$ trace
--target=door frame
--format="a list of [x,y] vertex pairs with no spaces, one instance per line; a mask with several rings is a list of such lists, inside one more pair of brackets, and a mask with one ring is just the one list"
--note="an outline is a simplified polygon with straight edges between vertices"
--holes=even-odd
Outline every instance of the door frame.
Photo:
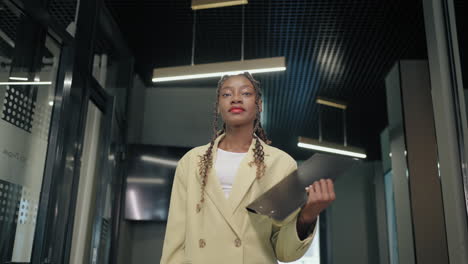
[[95,264],[98,259],[99,259],[100,247],[102,228],[103,216],[106,204],[107,185],[112,183],[111,165],[110,156],[111,134],[114,111],[114,97],[109,95],[99,84],[95,79],[91,79],[92,90],[91,88],[90,100],[103,112],[104,120],[100,134],[98,150],[100,150],[98,161],[101,163],[97,177],[99,177],[99,183],[96,192],[96,205],[92,230],[92,238],[90,246],[89,244],[90,256],[89,263]]
[[463,93],[463,88],[455,18],[454,0],[423,0],[424,15],[432,96],[440,170],[440,176],[444,207],[445,225],[450,263],[468,263],[468,210],[465,200],[465,192],[468,187],[463,181],[467,179],[468,151],[468,133],[466,109]]

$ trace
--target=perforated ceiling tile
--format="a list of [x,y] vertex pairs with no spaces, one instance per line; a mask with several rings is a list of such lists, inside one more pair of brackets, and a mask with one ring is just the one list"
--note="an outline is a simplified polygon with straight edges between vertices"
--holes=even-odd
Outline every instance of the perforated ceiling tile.
[[[384,78],[394,63],[400,59],[426,59],[424,23],[421,0],[396,0],[392,1],[358,0],[254,0],[245,6],[245,59],[279,56],[286,56],[287,71],[282,73],[260,74],[254,76],[261,81],[264,87],[265,117],[263,121],[274,144],[299,158],[305,158],[311,153],[298,150],[295,140],[300,136],[318,137],[318,109],[315,100],[318,95],[348,102],[350,106],[347,117],[349,144],[366,147],[375,153],[379,153],[378,136],[386,124],[386,115]],[[123,32],[136,57],[136,69],[149,86],[153,67],[189,65],[191,61],[193,13],[189,0],[154,1],[104,0]],[[241,22],[242,6],[197,11],[195,64],[241,59]],[[215,86],[217,79],[183,82],[183,86]],[[337,133],[330,132],[333,141],[342,142]],[[341,122],[337,123],[331,130],[340,130]],[[180,87],[181,83],[162,85]]]
[[57,21],[62,24],[65,29],[70,23],[75,21],[75,17],[77,5],[77,0],[50,0],[48,9],[52,17]]
[[6,6],[4,6],[4,8],[0,10],[0,28],[10,39],[14,41],[16,38],[16,34],[17,28],[19,21],[19,17],[12,11]]

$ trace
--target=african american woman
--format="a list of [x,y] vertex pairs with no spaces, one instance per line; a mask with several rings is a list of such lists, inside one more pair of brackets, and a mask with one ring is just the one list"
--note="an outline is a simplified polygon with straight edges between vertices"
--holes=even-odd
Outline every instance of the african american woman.
[[[259,84],[248,72],[242,74],[222,77],[218,84],[215,111],[213,138],[209,144],[192,149],[179,161],[173,183],[169,213],[161,261],[162,264],[179,264],[183,263],[204,264],[272,264],[278,261],[289,262],[301,258],[309,247],[314,237],[318,215],[336,199],[332,180],[323,180],[313,183],[307,188],[308,202],[283,221],[277,222],[266,216],[255,214],[247,211],[246,206],[297,168],[295,160],[286,153],[271,146],[260,121],[260,114],[262,110],[262,95]],[[224,123],[222,129],[218,130],[218,116],[221,116]]]

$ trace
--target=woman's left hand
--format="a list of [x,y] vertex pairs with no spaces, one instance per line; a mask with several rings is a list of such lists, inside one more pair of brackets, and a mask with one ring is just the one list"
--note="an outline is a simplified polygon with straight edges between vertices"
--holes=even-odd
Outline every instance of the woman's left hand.
[[317,219],[318,215],[330,205],[336,198],[333,181],[329,179],[321,179],[320,181],[316,181],[311,185],[305,188],[308,194],[308,198],[307,202],[301,211],[300,219],[306,223],[313,223]]

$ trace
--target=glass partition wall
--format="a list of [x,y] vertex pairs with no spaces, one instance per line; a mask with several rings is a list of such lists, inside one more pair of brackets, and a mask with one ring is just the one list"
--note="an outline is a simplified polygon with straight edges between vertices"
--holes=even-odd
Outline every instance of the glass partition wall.
[[60,59],[60,44],[49,35],[45,28],[23,13],[8,6],[4,6],[0,11],[0,101],[2,106],[0,125],[0,235],[0,259],[1,263],[14,262],[30,262],[36,225],[39,202],[45,167],[49,136],[52,110],[54,106],[55,98],[57,73]]
[[[113,182],[120,182],[120,174],[114,179],[110,165],[115,166],[120,164],[121,160],[114,149],[121,149],[124,126],[115,126],[114,117],[114,96],[94,79],[92,73],[96,28],[107,24],[107,33],[118,34],[118,29],[112,27],[107,16],[103,21],[101,1],[70,1],[54,0],[48,1],[6,0],[0,2],[0,100],[1,104],[0,138],[0,263],[107,263],[112,242],[110,233],[113,227],[114,204],[118,205],[119,188],[112,192],[108,190]],[[111,137],[114,133],[120,139],[111,150]],[[120,78],[131,78],[132,72],[130,67],[127,72],[121,72]],[[124,90],[129,89],[129,83],[123,83],[120,88]],[[131,55],[127,54],[128,60],[132,62]],[[84,194],[90,195],[82,200]],[[126,44],[119,42],[120,47]],[[82,215],[88,216],[85,220]]]

